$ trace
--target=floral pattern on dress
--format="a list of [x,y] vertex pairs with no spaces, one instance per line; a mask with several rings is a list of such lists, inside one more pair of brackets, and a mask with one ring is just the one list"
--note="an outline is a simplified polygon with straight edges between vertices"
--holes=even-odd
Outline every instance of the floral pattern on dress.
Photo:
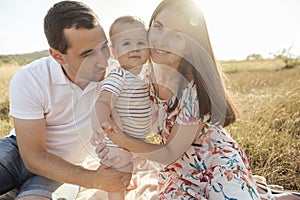
[[251,176],[251,170],[246,156],[243,151],[222,126],[211,124],[208,121],[210,117],[206,116],[200,119],[199,114],[198,98],[195,85],[192,81],[184,91],[182,97],[179,101],[177,108],[171,112],[168,112],[168,106],[172,105],[173,100],[167,101],[160,100],[152,95],[153,103],[153,122],[154,132],[160,135],[162,139],[160,144],[166,144],[169,135],[174,124],[195,125],[200,122],[204,122],[205,126],[190,148],[174,163],[167,166],[161,166],[159,177],[159,188],[158,195],[160,200],[181,199],[214,199],[218,200],[225,199],[229,200],[240,199],[244,200],[251,199],[260,199],[256,189],[256,185],[254,180]]

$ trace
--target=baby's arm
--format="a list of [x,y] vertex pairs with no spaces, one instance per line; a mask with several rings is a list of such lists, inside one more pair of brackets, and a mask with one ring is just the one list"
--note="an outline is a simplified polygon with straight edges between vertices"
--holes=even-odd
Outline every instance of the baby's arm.
[[114,99],[114,94],[108,91],[104,90],[105,91],[101,91],[99,96],[95,103],[95,104],[91,117],[91,124],[93,132],[93,134],[91,138],[91,141],[92,145],[97,146],[103,143],[103,138],[105,137],[105,133],[101,127],[101,123],[104,121],[107,122],[109,121],[113,103]]
[[107,158],[107,151],[108,149],[106,144],[104,149],[102,144],[107,143],[103,140],[106,136],[106,135],[105,131],[101,128],[101,124],[104,122],[108,123],[111,120],[110,116],[112,111],[112,106],[115,100],[115,96],[116,95],[109,91],[105,90],[102,90],[95,104],[94,109],[92,115],[92,124],[93,134],[91,140],[92,145],[96,146],[96,152],[99,144],[102,146],[103,150],[101,156],[98,157],[102,160],[103,160]]
[[[111,116],[113,108],[113,106],[117,98],[117,96],[113,93],[107,90],[102,90],[104,91],[101,91],[100,95],[95,104],[94,111],[93,120],[92,121],[94,132],[98,133],[99,134],[99,138],[103,139],[105,137],[105,133],[101,127],[101,124],[105,122],[107,123],[111,122]],[[131,161],[132,155],[129,151],[125,150],[118,146],[113,144],[108,144],[107,146],[108,152],[105,158],[101,160],[101,163],[105,165],[110,166],[110,162],[114,157],[119,156],[120,158],[120,162],[119,162],[112,167],[121,171],[132,172],[132,165],[130,165]]]
[[94,110],[96,119],[93,121],[99,124],[93,124],[93,128],[95,126],[99,128],[100,126],[101,128],[101,124],[105,122],[109,122],[110,121],[112,109],[117,97],[115,94],[107,90],[102,90],[95,104]]

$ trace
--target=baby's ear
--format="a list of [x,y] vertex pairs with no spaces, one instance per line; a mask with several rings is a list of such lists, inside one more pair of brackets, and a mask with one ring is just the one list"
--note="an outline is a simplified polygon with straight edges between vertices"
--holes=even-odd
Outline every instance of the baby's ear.
[[115,48],[114,49],[113,45],[109,45],[109,46],[111,53],[116,60],[117,58],[117,56]]

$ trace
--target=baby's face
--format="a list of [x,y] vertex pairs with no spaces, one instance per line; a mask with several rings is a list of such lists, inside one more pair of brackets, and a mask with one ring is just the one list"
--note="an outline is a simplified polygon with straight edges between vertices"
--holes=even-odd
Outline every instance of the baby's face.
[[147,32],[144,27],[138,26],[131,24],[126,24],[126,28],[122,28],[122,31],[115,33],[111,39],[112,44],[114,49],[115,49],[115,55],[117,58],[121,66],[122,67],[127,70],[134,69],[132,68],[138,67],[146,63],[149,58],[149,52],[147,36]]

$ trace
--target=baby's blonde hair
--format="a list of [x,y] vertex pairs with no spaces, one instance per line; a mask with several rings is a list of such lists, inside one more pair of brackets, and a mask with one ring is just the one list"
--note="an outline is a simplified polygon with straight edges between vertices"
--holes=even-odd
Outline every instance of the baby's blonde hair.
[[135,23],[144,27],[146,31],[146,26],[145,22],[141,19],[135,16],[131,16],[129,15],[127,16],[122,16],[114,20],[114,21],[111,25],[109,31],[109,36],[112,37],[114,28],[118,25],[121,24],[133,24]]

